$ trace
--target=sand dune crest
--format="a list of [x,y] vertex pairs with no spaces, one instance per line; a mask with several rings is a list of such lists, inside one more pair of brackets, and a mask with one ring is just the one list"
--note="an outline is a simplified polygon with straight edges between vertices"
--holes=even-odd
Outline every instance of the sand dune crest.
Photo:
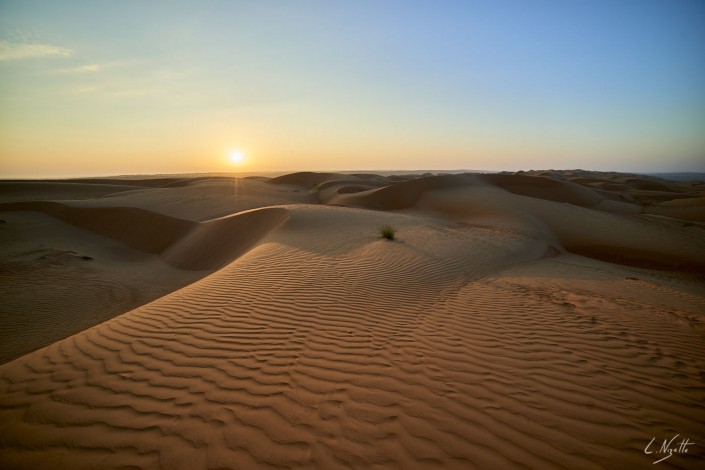
[[271,184],[282,185],[291,185],[300,186],[309,189],[319,185],[328,181],[351,179],[350,175],[339,174],[335,173],[297,172],[299,173],[294,173],[272,178],[267,181]]
[[270,230],[286,220],[288,212],[282,208],[266,208],[251,210],[212,220],[197,223],[138,208],[107,207],[103,208],[74,207],[55,202],[19,202],[15,203],[0,204],[0,210],[39,211],[50,215],[68,223],[121,242],[132,248],[149,253],[159,254],[165,262],[180,269],[197,270],[214,270],[234,259]]
[[171,245],[162,253],[161,258],[170,265],[181,269],[196,270],[213,270],[221,267],[235,259],[251,247],[258,240],[270,231],[286,221],[290,214],[285,208],[263,208],[243,212],[217,219],[199,223],[192,227],[187,234]]
[[193,228],[195,223],[146,210],[132,207],[110,207],[104,208],[82,207],[74,207],[56,202],[19,202],[0,205],[1,210],[11,210],[39,211],[50,215],[70,224],[119,241],[133,248],[150,253],[161,253]]

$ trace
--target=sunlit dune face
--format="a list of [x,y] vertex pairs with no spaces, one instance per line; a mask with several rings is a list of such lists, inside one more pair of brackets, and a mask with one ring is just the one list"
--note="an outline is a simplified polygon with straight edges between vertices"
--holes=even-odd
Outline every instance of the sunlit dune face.
[[228,156],[230,163],[235,164],[235,165],[242,164],[245,160],[245,155],[243,151],[239,149],[234,149],[230,151],[229,150]]

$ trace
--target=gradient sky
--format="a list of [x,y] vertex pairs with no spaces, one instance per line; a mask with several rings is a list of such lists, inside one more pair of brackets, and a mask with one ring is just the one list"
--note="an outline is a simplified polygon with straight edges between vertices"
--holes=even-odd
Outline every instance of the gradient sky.
[[[412,1],[110,1],[0,0],[0,177],[29,177],[272,170],[441,169],[513,170],[575,168],[628,171],[705,171],[705,2],[698,0]],[[248,159],[242,167],[228,166],[227,151],[242,148]]]

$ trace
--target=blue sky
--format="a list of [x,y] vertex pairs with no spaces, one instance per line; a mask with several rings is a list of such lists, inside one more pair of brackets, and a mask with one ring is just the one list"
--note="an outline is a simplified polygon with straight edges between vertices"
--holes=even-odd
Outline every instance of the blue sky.
[[[511,170],[547,168],[576,168],[631,171],[705,171],[705,2],[680,0],[604,1],[248,1],[64,1],[0,1],[0,176],[45,176],[245,170],[466,169]],[[238,147],[248,156],[245,166],[227,167],[227,152]]]

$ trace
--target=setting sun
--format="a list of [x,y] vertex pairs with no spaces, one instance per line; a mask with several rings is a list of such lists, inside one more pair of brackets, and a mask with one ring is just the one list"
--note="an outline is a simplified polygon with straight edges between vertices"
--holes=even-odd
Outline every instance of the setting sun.
[[243,151],[239,149],[233,149],[235,150],[231,150],[228,154],[229,161],[233,164],[240,164],[244,162],[245,160],[245,155]]

